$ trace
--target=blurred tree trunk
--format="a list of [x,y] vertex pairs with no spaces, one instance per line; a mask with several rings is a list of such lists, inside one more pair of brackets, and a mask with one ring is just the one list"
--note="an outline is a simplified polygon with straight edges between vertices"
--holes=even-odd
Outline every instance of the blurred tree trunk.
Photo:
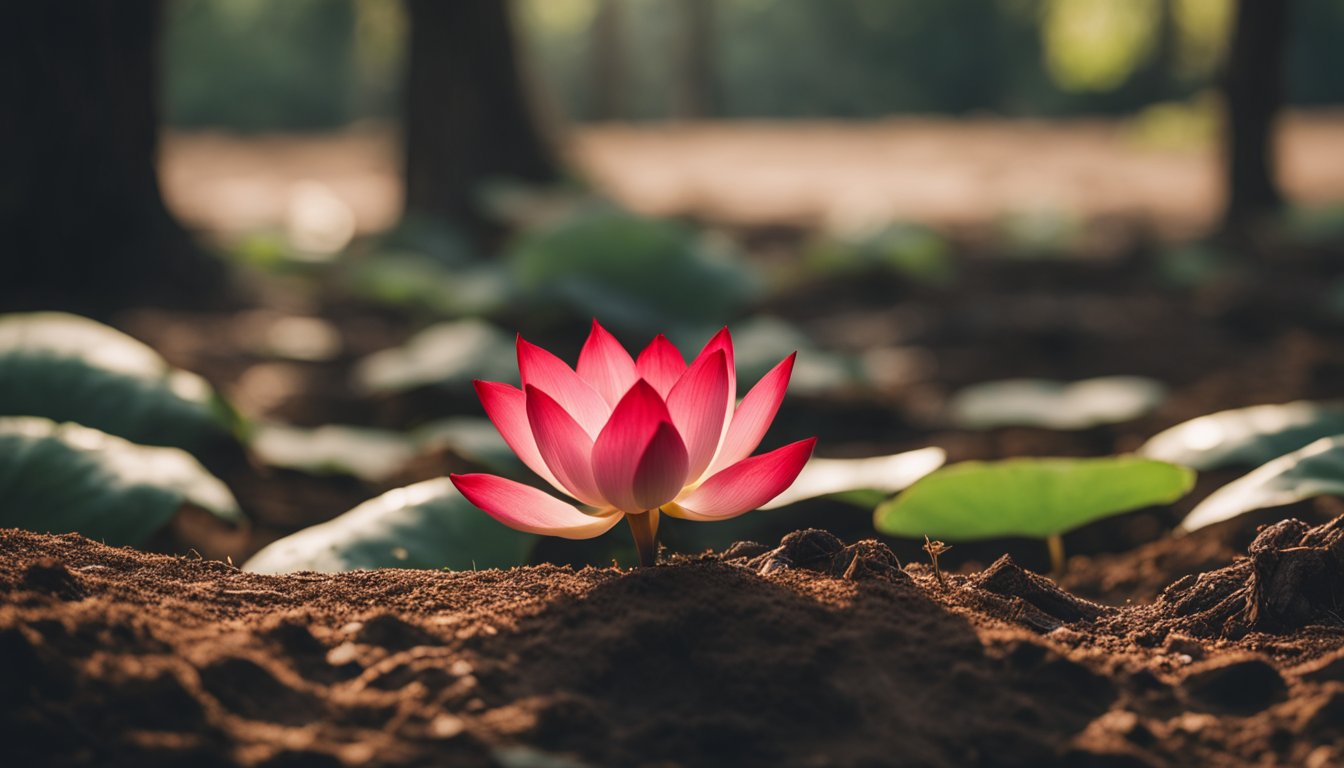
[[1274,125],[1283,104],[1283,83],[1289,0],[1238,0],[1223,83],[1225,116],[1224,163],[1227,197],[1223,220],[1224,230],[1236,230],[1278,210],[1284,202],[1276,180],[1276,157],[1274,143]]
[[539,184],[558,180],[560,173],[550,147],[531,112],[516,52],[509,3],[504,0],[406,0],[410,30],[410,53],[406,79],[404,117],[406,211],[442,218],[469,225],[481,222],[475,197],[482,182],[505,177]]
[[678,100],[676,106],[676,114],[683,119],[700,119],[718,116],[720,107],[717,75],[716,14],[714,0],[680,0],[682,19],[677,67]]
[[623,0],[601,0],[593,21],[590,34],[590,56],[593,91],[592,117],[597,120],[610,121],[626,119],[628,115],[624,73],[625,59],[624,51]]
[[162,23],[161,0],[120,0],[116,3],[75,0],[44,0],[9,5],[0,34],[0,94],[5,106],[0,115],[0,232],[6,253],[6,279],[0,282],[0,302],[6,308],[53,307],[97,313],[140,302],[193,303],[220,290],[220,264],[204,256],[163,205],[155,168],[158,127],[159,40]]

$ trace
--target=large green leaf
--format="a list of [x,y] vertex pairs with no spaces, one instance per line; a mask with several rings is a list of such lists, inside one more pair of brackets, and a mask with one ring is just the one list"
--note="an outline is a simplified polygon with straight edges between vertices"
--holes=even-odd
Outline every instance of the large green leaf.
[[507,528],[470,504],[446,478],[437,478],[391,491],[368,501],[330,521],[303,530],[270,544],[248,560],[243,569],[256,572],[277,573],[300,571],[334,572],[380,568],[449,568],[455,570],[510,567],[524,563],[537,537]]
[[170,367],[154,350],[117,330],[85,318],[63,313],[37,313],[0,316],[0,415],[42,416],[57,421],[70,421],[102,430],[138,443],[195,449],[236,427],[236,416],[201,377]]
[[382,394],[395,393],[431,385],[465,387],[476,378],[508,381],[517,377],[515,343],[513,338],[484,321],[469,319],[437,324],[421,331],[401,346],[377,352],[359,361],[354,371],[355,385],[365,392]]
[[926,536],[953,541],[1011,536],[1046,537],[1066,532],[1098,519],[1148,506],[1173,502],[1189,491],[1194,482],[1194,472],[1185,467],[1132,456],[1085,459],[1013,459],[997,462],[964,462],[940,469],[922,478],[896,498],[877,507],[874,525],[885,534],[913,537]]
[[1165,396],[1165,388],[1155,380],[1132,376],[1111,376],[1068,383],[1041,379],[1013,379],[983,383],[965,388],[955,394],[948,405],[949,419],[958,426],[970,429],[988,429],[1007,426],[1032,426],[1061,430],[1084,429],[1098,425],[1124,422],[1140,417],[1160,405]]
[[116,545],[139,544],[168,522],[186,503],[201,507],[230,522],[242,523],[244,519],[229,489],[188,454],[177,448],[140,446],[100,431],[72,423],[60,424],[38,417],[0,417],[0,527],[16,527],[51,533],[75,532]]
[[1323,495],[1344,495],[1344,435],[1317,440],[1305,447],[1273,460],[1214,492],[1195,507],[1179,526],[1180,531],[1190,532],[1255,510],[1280,506]]
[[[912,451],[879,457],[844,459],[811,459],[791,486],[760,509],[774,509],[815,497],[842,494],[849,495],[862,492],[872,492],[879,499],[906,488],[919,479],[940,467],[945,462],[946,454],[942,448],[930,447]],[[861,497],[870,498],[870,493],[863,493]]]
[[726,245],[706,239],[693,230],[673,222],[644,218],[607,206],[593,206],[554,224],[537,229],[519,241],[509,254],[509,262],[519,284],[535,305],[555,303],[584,318],[599,317],[615,331],[651,335],[679,328],[705,329],[728,322],[760,294],[759,280]]
[[1176,425],[1151,438],[1138,451],[1141,455],[1188,466],[1200,471],[1230,466],[1257,466],[1305,446],[1318,439],[1344,433],[1344,403],[1296,401],[1284,404],[1260,405],[1217,412]]

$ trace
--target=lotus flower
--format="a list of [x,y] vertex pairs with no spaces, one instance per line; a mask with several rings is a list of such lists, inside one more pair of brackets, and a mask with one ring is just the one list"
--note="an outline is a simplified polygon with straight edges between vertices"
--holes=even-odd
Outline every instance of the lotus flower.
[[793,369],[794,354],[779,363],[737,403],[733,346],[727,328],[715,335],[689,366],[674,345],[660,334],[635,358],[595,320],[574,370],[552,354],[518,337],[517,350],[522,389],[496,382],[476,381],[474,385],[487,414],[515,454],[533,471],[581,507],[524,484],[488,474],[452,475],[451,480],[467,499],[500,522],[521,531],[577,539],[599,536],[624,519],[628,520],[644,565],[655,562],[658,512],[694,521],[726,520],[757,508],[790,486],[810,457],[816,438],[799,441],[767,453],[751,457],[777,412]]

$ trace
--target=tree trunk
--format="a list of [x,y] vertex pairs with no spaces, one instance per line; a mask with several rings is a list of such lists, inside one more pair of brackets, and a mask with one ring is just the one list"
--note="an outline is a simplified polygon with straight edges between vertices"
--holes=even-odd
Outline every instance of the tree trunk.
[[505,0],[406,0],[410,26],[410,51],[405,93],[404,119],[406,212],[441,218],[471,227],[482,223],[475,197],[482,182],[502,178],[541,183],[555,181],[560,175],[551,150],[531,112],[516,54],[509,5]]
[[0,30],[0,98],[6,106],[0,114],[0,236],[5,244],[7,280],[0,281],[0,308],[61,308],[98,313],[141,302],[193,303],[220,290],[220,265],[202,255],[163,205],[155,168],[157,150],[160,0],[120,0],[116,3],[73,0],[44,0],[10,5]]
[[624,74],[625,58],[624,51],[623,0],[601,0],[593,21],[590,33],[590,61],[593,90],[592,117],[597,120],[608,121],[622,120],[629,116]]
[[675,114],[684,119],[702,119],[718,115],[720,110],[717,71],[715,7],[714,0],[680,0],[682,24],[677,66],[678,101]]
[[1288,20],[1288,0],[1238,0],[1223,85],[1225,108],[1224,162],[1227,196],[1223,225],[1226,231],[1239,230],[1259,219],[1278,211],[1283,201],[1276,179],[1276,160],[1273,138],[1275,121],[1282,107],[1285,51]]

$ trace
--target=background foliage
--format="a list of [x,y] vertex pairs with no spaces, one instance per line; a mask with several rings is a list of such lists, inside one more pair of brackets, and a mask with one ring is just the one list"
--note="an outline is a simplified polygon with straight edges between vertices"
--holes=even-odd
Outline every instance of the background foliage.
[[[874,117],[891,114],[993,112],[1010,115],[1116,114],[1136,111],[1150,104],[1188,98],[1212,85],[1226,37],[1232,0],[718,0],[712,44],[723,115],[733,118]],[[173,0],[166,46],[168,119],[179,126],[214,126],[253,131],[331,128],[359,119],[393,116],[404,49],[404,20],[399,0]],[[594,117],[592,25],[602,0],[520,0],[517,15],[539,89],[552,109],[579,120]],[[659,119],[673,115],[678,72],[679,3],[675,0],[620,0],[622,67],[612,73],[632,119]],[[1288,78],[1291,102],[1303,105],[1344,104],[1344,0],[1295,0]]]

